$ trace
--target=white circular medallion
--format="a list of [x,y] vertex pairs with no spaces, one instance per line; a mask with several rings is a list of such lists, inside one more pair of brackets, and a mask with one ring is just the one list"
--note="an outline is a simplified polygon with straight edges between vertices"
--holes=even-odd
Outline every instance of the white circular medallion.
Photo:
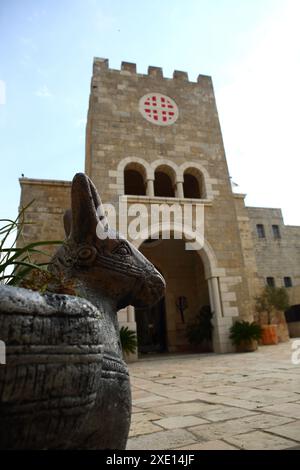
[[140,99],[139,104],[139,110],[143,117],[148,121],[154,124],[162,126],[167,126],[173,124],[177,120],[179,113],[178,108],[174,100],[167,96],[159,93],[150,93],[145,95]]

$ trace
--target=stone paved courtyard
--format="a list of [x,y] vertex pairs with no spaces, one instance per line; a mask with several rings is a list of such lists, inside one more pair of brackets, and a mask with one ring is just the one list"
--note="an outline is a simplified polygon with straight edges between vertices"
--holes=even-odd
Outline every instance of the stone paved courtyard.
[[144,359],[130,365],[130,371],[133,394],[133,414],[127,449],[151,449],[162,450],[179,449],[184,450],[247,449],[283,449],[300,445],[300,365],[291,364],[292,340],[288,343],[284,343],[274,346],[261,346],[258,351],[252,353],[217,355],[169,355]]

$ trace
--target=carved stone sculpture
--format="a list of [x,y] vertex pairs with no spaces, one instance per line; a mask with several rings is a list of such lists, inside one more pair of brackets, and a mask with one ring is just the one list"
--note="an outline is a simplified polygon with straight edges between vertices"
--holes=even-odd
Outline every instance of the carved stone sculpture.
[[117,316],[117,311],[127,305],[140,306],[151,305],[158,301],[164,293],[165,283],[161,275],[145,257],[127,241],[111,230],[103,213],[100,198],[94,185],[86,175],[78,173],[72,181],[72,210],[66,212],[64,221],[67,238],[52,259],[49,269],[53,272],[63,273],[66,278],[74,281],[79,297],[57,294],[41,294],[25,289],[0,285],[0,339],[6,343],[7,363],[0,366],[0,449],[11,449],[124,449],[128,436],[131,412],[131,396],[128,369],[122,357]]

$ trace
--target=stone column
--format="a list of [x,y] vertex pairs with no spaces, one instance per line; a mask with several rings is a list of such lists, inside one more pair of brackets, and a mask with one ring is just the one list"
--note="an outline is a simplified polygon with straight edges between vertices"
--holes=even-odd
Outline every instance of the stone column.
[[148,179],[147,182],[146,192],[147,196],[152,197],[154,197],[154,181],[152,179]]
[[183,183],[182,181],[177,181],[176,186],[176,197],[180,198],[184,198]]
[[208,279],[208,284],[211,308],[214,313],[212,321],[214,327],[213,332],[213,346],[214,352],[219,353],[225,353],[232,352],[232,346],[229,337],[229,329],[232,323],[232,318],[223,316],[218,278],[216,277],[212,277]]
[[131,305],[130,304],[127,308],[127,322],[130,323],[134,323],[135,321],[135,311],[133,306]]
[[207,281],[208,285],[209,297],[210,301],[211,311],[214,312],[215,310],[214,300],[212,284],[211,278],[210,277]]
[[218,317],[219,317],[223,316],[222,311],[221,301],[220,296],[219,286],[218,279],[217,277],[214,277],[210,280],[212,280],[212,288],[214,300],[214,303],[215,311]]

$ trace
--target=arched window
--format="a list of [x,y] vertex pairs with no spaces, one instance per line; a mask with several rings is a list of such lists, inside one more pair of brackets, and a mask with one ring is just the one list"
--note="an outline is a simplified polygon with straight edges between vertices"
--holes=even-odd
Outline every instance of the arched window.
[[124,191],[125,195],[146,195],[146,189],[144,179],[142,172],[138,169],[130,167],[126,167],[124,171]]
[[201,191],[199,182],[199,178],[198,178],[192,174],[188,173],[184,173],[184,181],[183,185],[184,197],[187,198],[201,198]]
[[206,194],[203,176],[202,172],[198,168],[188,167],[184,172],[183,192],[185,198],[193,198],[198,199],[207,197],[204,195]]
[[174,188],[171,177],[166,173],[160,170],[156,170],[155,173],[154,188],[154,192],[155,196],[166,197],[175,197]]

